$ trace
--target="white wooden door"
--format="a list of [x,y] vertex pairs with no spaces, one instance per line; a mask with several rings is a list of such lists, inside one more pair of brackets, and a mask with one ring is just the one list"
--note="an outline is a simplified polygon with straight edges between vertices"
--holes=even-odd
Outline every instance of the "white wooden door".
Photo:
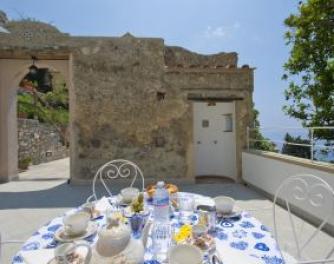
[[235,127],[235,102],[229,102],[210,103],[204,102],[194,102],[194,130],[195,170],[196,176],[202,176],[206,175],[213,176],[223,176],[235,179],[236,177],[236,150]]

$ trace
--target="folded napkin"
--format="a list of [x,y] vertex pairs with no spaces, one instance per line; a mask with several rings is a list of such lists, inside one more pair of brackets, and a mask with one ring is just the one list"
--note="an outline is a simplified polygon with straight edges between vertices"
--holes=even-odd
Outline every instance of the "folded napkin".
[[263,260],[247,255],[247,253],[227,246],[217,246],[217,254],[221,259],[224,264],[263,264]]
[[54,249],[38,249],[40,250],[23,251],[21,254],[26,264],[46,264],[50,262],[55,256],[54,251]]

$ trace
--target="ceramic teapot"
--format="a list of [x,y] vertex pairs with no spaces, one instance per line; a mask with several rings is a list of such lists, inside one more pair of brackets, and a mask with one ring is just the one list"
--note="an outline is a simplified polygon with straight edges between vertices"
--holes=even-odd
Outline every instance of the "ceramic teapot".
[[131,230],[129,226],[119,221],[117,224],[114,223],[108,226],[107,228],[100,230],[98,240],[96,244],[94,258],[94,263],[113,263],[140,264],[144,262],[144,258],[145,248],[149,230],[151,223],[147,222],[143,230],[141,239],[137,239],[131,238]]

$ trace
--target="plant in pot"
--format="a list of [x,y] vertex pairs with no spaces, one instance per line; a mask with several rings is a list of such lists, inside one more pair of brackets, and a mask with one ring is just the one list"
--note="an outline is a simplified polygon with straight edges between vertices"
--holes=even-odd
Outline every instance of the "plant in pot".
[[23,158],[19,160],[18,166],[20,170],[27,170],[32,161],[32,158],[28,156],[28,157]]

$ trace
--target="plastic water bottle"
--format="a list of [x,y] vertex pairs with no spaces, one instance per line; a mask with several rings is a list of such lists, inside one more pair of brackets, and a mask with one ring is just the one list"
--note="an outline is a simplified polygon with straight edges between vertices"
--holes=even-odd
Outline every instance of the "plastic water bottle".
[[170,246],[171,238],[171,228],[169,220],[169,192],[165,187],[165,183],[162,181],[158,182],[155,194],[153,198],[154,212],[153,210],[154,220],[154,224],[152,232],[153,246],[154,254],[157,260],[161,262],[165,260],[167,256],[167,252]]
[[157,183],[157,186],[155,194],[153,198],[154,210],[153,215],[154,213],[154,221],[157,222],[169,222],[169,193],[167,189],[165,188],[165,184],[162,180]]
[[167,254],[169,247],[170,249],[171,241],[171,227],[169,223],[165,222],[159,223],[161,222],[158,222],[154,224],[153,229],[153,234],[152,238],[153,246],[153,253],[154,253],[153,257],[161,263],[164,263],[167,258]]

